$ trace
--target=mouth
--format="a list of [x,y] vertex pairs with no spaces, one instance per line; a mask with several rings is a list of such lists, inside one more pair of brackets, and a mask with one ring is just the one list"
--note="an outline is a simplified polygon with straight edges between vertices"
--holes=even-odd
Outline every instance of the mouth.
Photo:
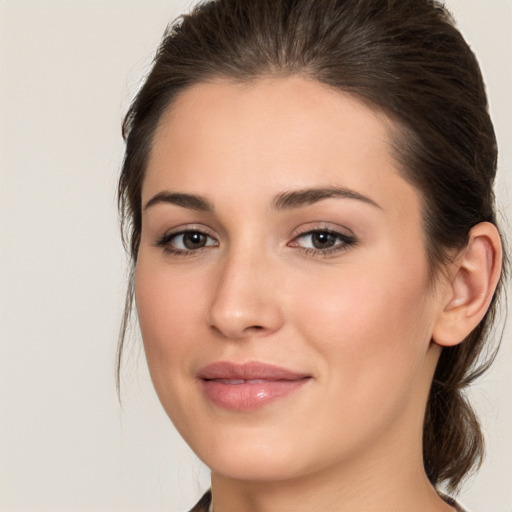
[[285,397],[297,391],[311,379],[309,375],[284,368],[264,363],[251,362],[243,364],[239,364],[223,361],[206,366],[197,373],[203,392],[207,399],[217,406],[226,409],[241,411],[248,411],[260,408],[271,402]]

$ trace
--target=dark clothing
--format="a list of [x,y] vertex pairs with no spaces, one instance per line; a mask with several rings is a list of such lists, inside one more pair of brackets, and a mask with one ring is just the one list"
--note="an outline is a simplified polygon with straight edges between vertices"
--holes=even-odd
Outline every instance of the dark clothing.
[[208,512],[211,501],[211,490],[208,490],[202,497],[199,501],[190,511],[191,512]]

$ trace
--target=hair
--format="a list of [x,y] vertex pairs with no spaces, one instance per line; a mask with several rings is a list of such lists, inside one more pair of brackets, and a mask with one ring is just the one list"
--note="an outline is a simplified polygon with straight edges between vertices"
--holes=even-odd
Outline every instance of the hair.
[[[489,114],[484,83],[475,57],[442,4],[433,0],[215,0],[201,3],[167,28],[151,69],[125,117],[122,129],[127,148],[117,191],[124,243],[131,257],[132,265],[118,350],[118,388],[123,345],[133,305],[134,273],[141,233],[141,190],[153,137],[162,114],[182,91],[193,85],[220,78],[247,83],[262,77],[300,75],[350,94],[388,115],[396,128],[392,145],[402,176],[419,190],[422,195],[426,253],[433,279],[449,260],[448,255],[465,247],[472,227],[485,220],[496,225],[493,188],[497,162],[497,143]],[[494,322],[503,275],[485,318],[461,344],[443,349],[435,373],[426,409],[423,431],[423,455],[426,474],[434,486],[445,482],[449,490],[456,490],[466,475],[480,465],[483,455],[483,438],[477,417],[464,395],[464,389],[490,366],[495,354],[486,350],[486,340]]]

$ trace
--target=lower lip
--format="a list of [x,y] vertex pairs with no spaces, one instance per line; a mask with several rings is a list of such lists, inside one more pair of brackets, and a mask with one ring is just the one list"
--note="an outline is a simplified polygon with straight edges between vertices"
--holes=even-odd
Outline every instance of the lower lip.
[[202,380],[203,389],[207,397],[217,406],[228,409],[242,411],[254,410],[278,399],[283,398],[298,390],[302,386],[310,380],[308,378],[293,380],[265,380],[245,381],[242,383],[228,383],[224,381],[216,380]]

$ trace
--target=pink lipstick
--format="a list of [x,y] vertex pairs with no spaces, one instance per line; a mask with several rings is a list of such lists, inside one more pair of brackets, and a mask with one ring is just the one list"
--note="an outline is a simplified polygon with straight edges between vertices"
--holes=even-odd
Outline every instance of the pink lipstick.
[[291,394],[310,380],[310,375],[294,372],[284,368],[264,363],[251,362],[243,364],[239,364],[223,361],[208,365],[198,372],[198,377],[201,382],[202,388],[207,398],[220,407],[233,410],[246,411],[259,408],[273,401]]

